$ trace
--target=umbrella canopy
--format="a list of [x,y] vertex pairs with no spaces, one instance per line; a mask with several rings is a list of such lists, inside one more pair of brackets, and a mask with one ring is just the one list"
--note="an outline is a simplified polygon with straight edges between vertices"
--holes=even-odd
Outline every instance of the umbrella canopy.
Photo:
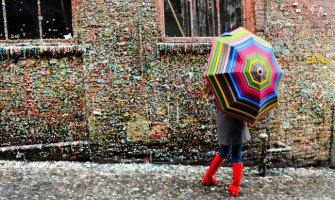
[[226,33],[213,41],[211,52],[204,76],[213,93],[220,111],[229,115],[248,122],[254,122],[261,118],[278,104],[278,96],[279,84],[281,79],[282,73],[276,61],[271,45],[266,41],[241,27],[229,33]]

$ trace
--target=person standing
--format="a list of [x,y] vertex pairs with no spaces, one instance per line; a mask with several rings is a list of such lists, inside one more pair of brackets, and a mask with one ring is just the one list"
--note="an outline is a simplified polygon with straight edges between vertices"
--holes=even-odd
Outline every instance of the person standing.
[[[247,123],[243,121],[236,118],[231,117],[217,110],[217,134],[218,142],[220,145],[220,152],[215,155],[205,175],[202,180],[203,184],[208,185],[216,185],[218,181],[214,177],[217,171],[226,158],[232,153],[233,182],[227,187],[232,196],[237,196],[239,192],[239,187],[241,183],[243,171],[242,151],[242,147],[244,143],[248,142],[251,138]],[[203,97],[207,99],[211,92],[207,84],[206,86]]]

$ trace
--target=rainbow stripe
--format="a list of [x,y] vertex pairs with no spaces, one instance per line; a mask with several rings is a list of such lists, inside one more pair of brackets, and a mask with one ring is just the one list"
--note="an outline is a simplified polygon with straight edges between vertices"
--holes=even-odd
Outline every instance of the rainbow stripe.
[[210,55],[204,75],[214,95],[216,101],[220,110],[229,115],[243,120],[249,122],[254,122],[261,118],[265,115],[278,104],[278,96],[279,86],[282,74],[276,60],[270,43],[255,35],[241,27],[232,31],[226,36],[218,38],[213,41]]

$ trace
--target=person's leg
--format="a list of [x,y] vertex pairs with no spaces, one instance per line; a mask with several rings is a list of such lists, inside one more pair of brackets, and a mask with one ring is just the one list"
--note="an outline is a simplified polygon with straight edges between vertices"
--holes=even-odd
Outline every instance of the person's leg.
[[202,181],[204,184],[209,185],[217,184],[217,179],[213,178],[213,177],[216,173],[218,169],[223,162],[225,158],[229,155],[231,151],[231,147],[229,146],[222,146],[220,152],[216,155],[215,156],[209,167],[209,168]]
[[233,145],[232,148],[232,162],[235,163],[242,163],[242,144],[237,144],[239,145]]
[[233,171],[233,180],[232,184],[228,188],[232,196],[237,196],[239,191],[239,187],[241,182],[243,169],[242,154],[242,144],[238,145],[233,145],[232,148],[232,153]]
[[222,145],[221,148],[220,153],[219,151],[218,155],[225,159],[229,156],[232,150],[232,146],[230,146]]

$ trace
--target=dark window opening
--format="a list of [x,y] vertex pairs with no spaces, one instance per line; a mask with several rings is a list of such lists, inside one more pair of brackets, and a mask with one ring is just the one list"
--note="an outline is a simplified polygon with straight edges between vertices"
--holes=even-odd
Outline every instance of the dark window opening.
[[220,15],[221,29],[221,33],[227,32],[239,27],[243,25],[243,20],[242,22],[243,17],[242,8],[242,1],[240,0],[220,0]]
[[243,25],[242,0],[164,0],[164,9],[165,31],[165,36],[172,37],[206,37],[217,36],[221,34],[232,30]]
[[5,0],[5,4],[2,6],[6,9],[4,14],[2,9],[0,15],[0,39],[9,39],[13,40],[20,39],[69,39],[73,37],[72,18],[72,4],[71,0]]
[[182,17],[185,16],[189,16],[190,14],[190,10],[189,1],[178,0],[170,1],[170,2],[166,0],[164,1],[165,15],[165,29],[166,35],[177,37],[187,36],[191,33],[189,32],[191,24],[190,21],[190,17]]
[[71,21],[72,19],[71,0],[42,0],[41,3],[41,9],[43,18],[42,23],[43,31],[42,29],[43,34],[43,38],[64,38],[66,35],[70,37],[70,34],[72,37],[72,25]]
[[38,11],[37,0],[6,0],[6,13],[7,17],[8,37],[10,39],[39,39]]

